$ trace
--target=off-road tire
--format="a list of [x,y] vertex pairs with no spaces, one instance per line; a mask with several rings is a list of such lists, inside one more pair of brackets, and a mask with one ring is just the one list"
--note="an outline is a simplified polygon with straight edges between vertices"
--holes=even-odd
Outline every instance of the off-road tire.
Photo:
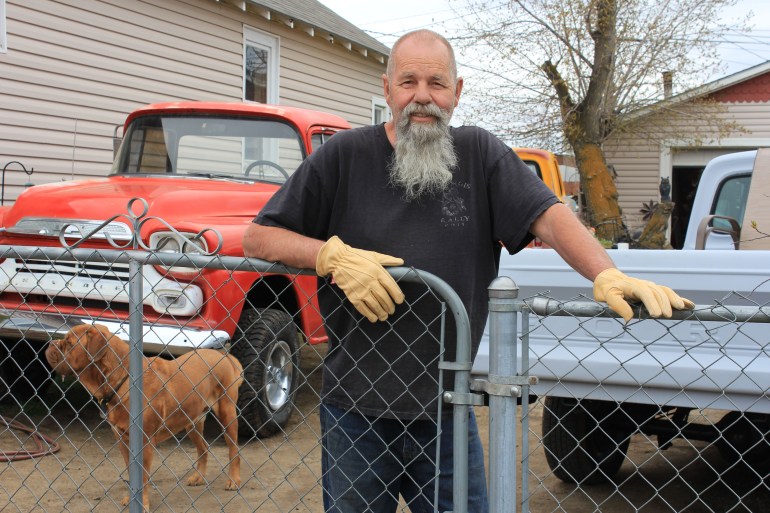
[[[556,477],[567,483],[584,484],[601,484],[609,481],[616,475],[622,464],[628,449],[633,428],[622,426],[623,414],[616,403],[604,401],[588,400],[579,401],[575,399],[549,396],[545,398],[542,420],[542,432],[546,461]],[[613,415],[622,417],[613,420]]]
[[765,479],[770,477],[770,415],[757,413],[730,411],[717,424],[717,428],[722,432],[722,436],[717,440],[716,444],[722,458],[732,465],[740,462],[746,465]]
[[298,386],[299,370],[299,349],[300,335],[291,317],[283,311],[271,309],[245,309],[240,318],[235,338],[229,352],[239,360],[244,370],[244,381],[239,390],[238,405],[240,435],[249,438],[255,436],[266,437],[281,431],[288,423],[295,407],[294,402]]

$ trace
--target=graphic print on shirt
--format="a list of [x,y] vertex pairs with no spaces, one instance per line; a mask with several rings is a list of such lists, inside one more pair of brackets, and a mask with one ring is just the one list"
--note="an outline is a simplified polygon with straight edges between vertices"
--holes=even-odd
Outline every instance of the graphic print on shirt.
[[461,190],[470,190],[470,183],[453,183],[444,193],[442,199],[442,212],[441,223],[444,228],[453,228],[462,227],[471,220],[467,212],[466,200],[461,196]]

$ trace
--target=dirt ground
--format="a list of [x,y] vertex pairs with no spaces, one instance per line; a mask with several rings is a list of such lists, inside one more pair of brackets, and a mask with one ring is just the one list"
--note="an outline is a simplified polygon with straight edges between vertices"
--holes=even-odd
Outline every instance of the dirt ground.
[[[153,512],[321,512],[318,400],[320,356],[314,348],[304,348],[302,369],[308,383],[298,392],[298,408],[284,436],[240,441],[243,484],[238,493],[224,490],[226,478],[222,468],[228,453],[215,420],[208,419],[206,432],[215,456],[209,460],[208,485],[192,488],[184,485],[184,478],[193,465],[195,451],[187,440],[165,442],[159,449],[153,465],[151,499]],[[669,450],[658,452],[653,442],[638,434],[632,441],[628,457],[614,483],[581,489],[558,480],[549,470],[539,444],[541,409],[536,404],[530,414],[530,443],[527,507],[534,512],[559,511],[581,513],[593,511],[658,513],[665,512],[767,512],[770,496],[769,488],[748,469],[728,468],[715,449],[677,439]],[[59,442],[59,452],[37,459],[0,463],[0,512],[107,512],[128,510],[119,504],[127,489],[127,473],[112,435],[97,406],[77,384],[58,381],[40,401],[31,401],[21,413],[16,405],[0,405],[1,416],[20,420]],[[0,453],[36,447],[29,434],[0,426]],[[488,408],[476,409],[485,446],[488,441]],[[58,389],[63,385],[67,390],[65,395]]]

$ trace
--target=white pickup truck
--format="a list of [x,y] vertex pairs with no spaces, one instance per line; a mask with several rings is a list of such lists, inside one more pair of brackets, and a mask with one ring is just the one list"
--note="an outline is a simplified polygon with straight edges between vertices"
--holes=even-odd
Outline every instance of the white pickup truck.
[[[770,473],[770,327],[762,323],[724,321],[680,320],[633,320],[625,327],[621,319],[606,317],[545,316],[529,314],[529,369],[519,369],[522,374],[538,377],[539,383],[529,389],[532,395],[544,397],[543,443],[550,468],[563,481],[588,484],[610,480],[621,467],[632,435],[638,431],[657,436],[661,449],[678,437],[714,442],[724,456],[742,459],[760,472]],[[770,312],[770,250],[757,248],[770,241],[750,225],[753,220],[760,231],[770,232],[770,148],[726,155],[712,160],[701,175],[683,250],[609,250],[618,268],[632,276],[665,284],[697,304],[696,310],[715,306],[761,308],[765,320]],[[502,254],[499,275],[511,277],[519,288],[519,299],[543,296],[559,301],[592,299],[592,284],[569,267],[552,249],[526,249],[516,255]],[[484,375],[489,367],[489,338],[486,330],[471,373]],[[717,414],[722,420],[703,423]]]

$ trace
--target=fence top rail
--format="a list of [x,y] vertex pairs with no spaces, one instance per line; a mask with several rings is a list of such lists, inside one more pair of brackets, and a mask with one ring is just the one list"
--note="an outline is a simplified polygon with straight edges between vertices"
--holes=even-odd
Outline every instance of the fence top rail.
[[[187,254],[159,251],[130,250],[93,248],[76,248],[0,245],[0,259],[11,258],[61,260],[72,260],[84,262],[97,260],[108,263],[125,263],[135,261],[143,265],[158,265],[224,269],[232,271],[247,271],[297,275],[315,275],[315,270],[291,268],[278,263],[268,262],[260,259],[231,256]],[[444,281],[429,272],[405,267],[392,267],[387,269],[395,279],[425,284],[446,302],[448,311],[455,319],[457,330],[457,351],[456,358],[458,363],[466,363],[471,361],[471,347],[469,318],[461,300],[455,291]]]
[[[673,311],[671,320],[678,321],[694,320],[701,321],[718,321],[770,323],[770,304],[754,306],[743,306],[714,304],[716,305],[696,305],[694,310]],[[604,317],[620,318],[605,304],[590,300],[575,300],[563,301],[540,296],[532,298],[517,300],[518,306],[521,310],[528,310],[537,315],[542,316]],[[635,319],[651,319],[647,311],[640,305],[632,305]]]

